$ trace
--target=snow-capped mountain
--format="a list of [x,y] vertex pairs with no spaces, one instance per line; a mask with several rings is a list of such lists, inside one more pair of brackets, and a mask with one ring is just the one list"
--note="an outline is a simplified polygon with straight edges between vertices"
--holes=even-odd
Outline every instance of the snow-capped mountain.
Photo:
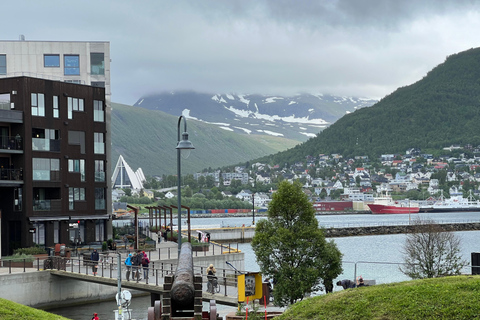
[[370,106],[377,102],[377,100],[348,97],[340,97],[318,94],[301,94],[290,97],[240,94],[211,94],[191,92],[174,92],[149,95],[141,98],[133,106],[154,110],[159,110],[174,115],[181,115],[198,120],[218,125],[222,129],[237,132],[241,134],[265,134],[303,141],[314,136],[345,114],[352,112],[359,108]]

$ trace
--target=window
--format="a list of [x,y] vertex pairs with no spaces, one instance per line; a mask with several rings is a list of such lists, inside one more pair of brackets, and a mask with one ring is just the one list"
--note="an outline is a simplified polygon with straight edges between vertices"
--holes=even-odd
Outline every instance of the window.
[[44,94],[40,93],[31,93],[31,111],[33,116],[45,116],[45,111]]
[[84,111],[84,99],[69,97],[68,96],[67,103],[68,115],[68,119],[73,119],[73,111],[82,112]]
[[106,209],[105,204],[105,192],[104,188],[95,188],[95,209],[97,210],[101,210]]
[[60,152],[60,142],[59,137],[60,135],[59,130],[51,129],[36,128],[32,128],[32,150],[39,151],[53,151]]
[[81,181],[85,181],[85,160],[83,159],[69,159],[68,162],[68,171],[71,172],[76,173],[80,173],[81,177]]
[[81,131],[69,131],[68,134],[68,144],[71,145],[79,145],[80,147],[80,152],[81,154],[85,154],[85,132]]
[[90,56],[91,70],[91,74],[94,75],[103,75],[105,74],[104,69],[104,53],[91,53]]
[[69,210],[74,210],[74,203],[77,201],[85,201],[85,188],[76,188],[70,187],[69,190]]
[[105,82],[103,81],[91,81],[91,86],[96,87],[106,88],[105,87]]
[[64,75],[80,75],[79,62],[79,56],[77,55],[65,55],[64,58]]
[[103,154],[105,153],[104,134],[95,132],[94,135],[94,153],[97,154]]
[[59,179],[60,163],[60,159],[38,158],[32,158],[33,166],[33,180],[52,181],[56,181]]
[[103,101],[94,100],[94,121],[99,122],[104,122],[104,114]]
[[44,67],[60,67],[60,56],[57,54],[45,54],[44,57]]
[[53,117],[55,118],[59,118],[59,103],[58,105],[59,97],[57,96],[53,96]]
[[0,75],[6,75],[6,55],[4,54],[0,54]]
[[104,182],[105,180],[105,176],[104,161],[102,160],[95,160],[95,181],[98,182]]

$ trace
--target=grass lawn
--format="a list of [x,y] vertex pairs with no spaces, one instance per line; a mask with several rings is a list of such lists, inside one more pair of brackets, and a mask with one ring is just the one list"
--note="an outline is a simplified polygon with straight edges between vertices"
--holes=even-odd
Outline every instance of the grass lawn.
[[0,298],[0,319],[5,320],[53,320],[68,320],[68,318],[63,317],[49,313],[44,311],[29,307],[7,300]]
[[345,290],[331,294],[309,298],[293,305],[280,317],[274,318],[279,320],[308,319],[380,319],[384,320],[393,319],[480,319],[480,276],[453,276],[443,278],[416,280],[390,284],[386,284]]

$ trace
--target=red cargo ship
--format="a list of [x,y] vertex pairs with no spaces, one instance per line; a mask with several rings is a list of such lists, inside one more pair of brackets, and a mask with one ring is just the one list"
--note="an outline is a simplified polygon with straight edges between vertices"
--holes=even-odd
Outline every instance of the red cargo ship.
[[419,212],[419,207],[409,206],[402,206],[398,204],[387,205],[379,204],[368,204],[368,206],[374,215],[375,214],[414,214]]

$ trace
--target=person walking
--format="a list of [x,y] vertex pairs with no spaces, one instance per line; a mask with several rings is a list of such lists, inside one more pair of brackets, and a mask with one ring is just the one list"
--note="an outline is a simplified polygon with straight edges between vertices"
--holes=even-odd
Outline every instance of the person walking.
[[142,263],[142,267],[144,275],[144,279],[148,279],[149,267],[150,260],[144,250],[142,253],[143,255],[141,262]]
[[133,276],[134,280],[138,281],[142,280],[140,272],[141,270],[141,263],[143,255],[140,250],[138,252],[134,252],[134,255],[132,260],[133,270]]
[[[126,271],[126,278],[128,282],[130,278],[130,274],[132,269],[132,254],[130,253],[126,259],[125,261]],[[132,276],[133,278],[133,275]]]
[[96,313],[94,313],[92,319],[93,320],[99,320],[98,314]]
[[99,254],[95,248],[92,253],[90,258],[92,265],[92,271],[93,275],[96,275],[97,273],[99,257]]

